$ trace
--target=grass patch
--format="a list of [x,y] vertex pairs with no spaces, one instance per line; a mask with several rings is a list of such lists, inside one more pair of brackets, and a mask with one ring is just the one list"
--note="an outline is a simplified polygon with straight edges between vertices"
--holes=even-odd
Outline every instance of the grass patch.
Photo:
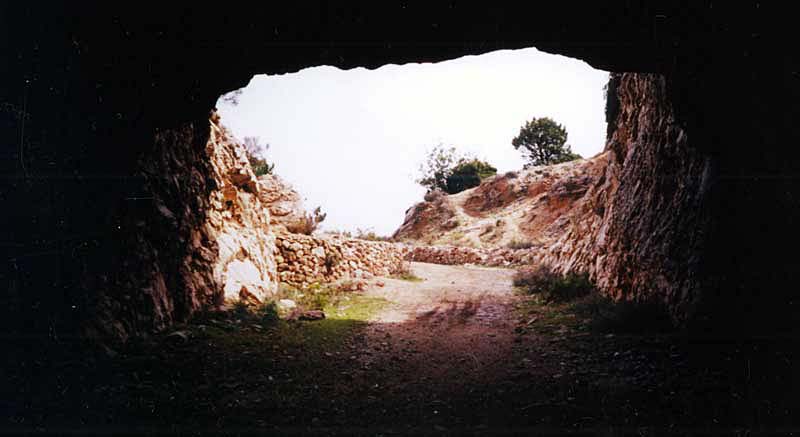
[[551,267],[543,265],[533,268],[522,269],[516,272],[513,278],[513,284],[527,294],[537,294],[542,296],[547,303],[558,303],[569,302],[581,297],[586,296],[596,291],[587,274],[583,273],[573,273],[561,274],[554,271]]
[[412,272],[410,262],[404,261],[396,268],[390,273],[390,277],[396,279],[408,281],[413,282],[420,282],[424,280],[424,279],[417,276]]
[[393,277],[391,278],[403,280],[411,282],[422,282],[424,279],[417,276],[410,272],[406,273],[398,274],[390,276]]
[[275,301],[256,306],[235,304],[230,312],[198,315],[189,326],[194,329],[201,325],[200,337],[233,354],[240,353],[244,350],[271,355],[271,351],[287,351],[291,354],[300,354],[311,359],[325,352],[341,349],[344,343],[349,340],[354,332],[364,327],[373,316],[388,304],[386,299],[353,294],[345,295],[344,293],[333,295],[327,293],[328,289],[319,293],[306,293],[309,298],[298,302],[299,307],[324,310],[326,319],[310,322],[281,320],[278,315],[278,308]]
[[665,333],[674,330],[672,320],[666,307],[662,302],[655,300],[641,302],[617,301],[600,293],[585,274],[558,274],[545,265],[536,268],[520,270],[515,275],[513,279],[517,293],[529,296],[518,308],[526,316],[536,315],[536,326],[538,331],[546,333],[566,327],[573,328],[583,327],[598,333],[638,334],[655,333]]

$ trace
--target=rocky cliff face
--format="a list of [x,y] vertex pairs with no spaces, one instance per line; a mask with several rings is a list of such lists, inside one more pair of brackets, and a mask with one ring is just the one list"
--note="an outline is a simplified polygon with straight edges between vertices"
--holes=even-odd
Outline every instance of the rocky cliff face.
[[[219,262],[219,248],[206,224],[212,204],[211,198],[219,182],[213,178],[213,165],[207,152],[209,133],[208,121],[183,124],[177,128],[156,130],[147,149],[138,160],[139,170],[121,187],[110,185],[108,190],[125,193],[117,202],[119,213],[109,219],[111,230],[108,234],[99,233],[89,243],[83,242],[73,248],[73,259],[65,262],[65,269],[76,270],[79,280],[78,291],[70,297],[80,329],[92,337],[113,341],[126,339],[130,335],[162,330],[174,322],[184,320],[196,309],[214,304],[219,286],[212,267]],[[92,264],[108,267],[106,271],[93,269]]]
[[277,274],[273,254],[274,240],[269,223],[269,212],[262,206],[258,197],[258,185],[242,148],[218,122],[218,118],[214,113],[210,121],[190,123],[178,129],[158,131],[155,135],[153,146],[141,159],[140,189],[129,196],[122,205],[125,209],[118,225],[121,237],[117,242],[121,250],[105,261],[110,265],[118,263],[124,268],[110,271],[108,275],[94,275],[86,270],[81,280],[86,298],[81,309],[90,323],[84,326],[91,336],[122,341],[133,333],[145,333],[162,330],[174,322],[184,320],[199,309],[216,307],[226,299],[263,299],[275,290]]
[[555,266],[564,271],[575,270],[588,271],[601,288],[615,297],[634,300],[660,299],[668,303],[676,319],[681,320],[688,316],[697,302],[693,290],[699,289],[700,253],[708,223],[700,212],[708,191],[710,159],[691,147],[687,133],[676,121],[674,109],[667,96],[666,79],[660,75],[640,74],[622,74],[612,78],[619,106],[611,121],[610,136],[606,149],[607,163],[601,176],[578,202],[570,218],[571,225],[556,242],[539,252],[538,260]]
[[259,190],[259,197],[262,203],[269,209],[270,215],[270,222],[273,226],[282,227],[284,231],[287,225],[295,223],[304,218],[306,213],[301,196],[293,187],[277,175],[263,175],[258,178]]
[[[525,259],[550,265],[563,272],[588,271],[600,288],[616,298],[639,301],[658,299],[668,303],[676,320],[681,321],[692,314],[698,303],[694,291],[701,288],[701,250],[709,223],[700,212],[708,194],[710,157],[691,147],[687,133],[677,122],[674,109],[667,94],[667,80],[659,74],[614,74],[609,82],[613,105],[606,151],[592,159],[546,167],[495,177],[470,190],[439,200],[415,206],[396,236],[424,242],[427,235],[435,235],[434,243],[454,233],[462,237],[449,242],[467,246],[497,246],[512,237],[526,241],[532,245]],[[435,210],[434,205],[450,205],[450,216],[423,214]],[[457,216],[456,225],[445,231],[440,219],[453,217]]]
[[211,207],[206,225],[210,237],[218,247],[218,258],[213,267],[215,279],[221,284],[224,298],[263,301],[277,289],[277,271],[273,253],[275,241],[270,222],[270,211],[261,201],[263,187],[253,173],[244,151],[244,147],[235,140],[224,127],[219,124],[217,116],[212,116],[211,135],[206,150],[213,169],[212,176],[216,182],[216,188],[211,194]]

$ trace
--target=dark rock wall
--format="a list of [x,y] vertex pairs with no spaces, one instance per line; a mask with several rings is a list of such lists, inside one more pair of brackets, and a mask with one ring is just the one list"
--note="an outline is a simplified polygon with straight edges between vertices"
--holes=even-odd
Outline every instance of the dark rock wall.
[[708,226],[708,211],[704,210],[711,181],[712,160],[709,156],[693,147],[692,138],[676,120],[674,110],[667,93],[667,78],[654,74],[623,74],[612,77],[619,108],[614,117],[614,127],[606,148],[612,153],[606,171],[604,188],[596,191],[593,201],[600,223],[586,257],[600,287],[619,298],[637,300],[657,298],[668,303],[676,319],[682,320],[695,305],[696,293],[702,282],[701,263]]

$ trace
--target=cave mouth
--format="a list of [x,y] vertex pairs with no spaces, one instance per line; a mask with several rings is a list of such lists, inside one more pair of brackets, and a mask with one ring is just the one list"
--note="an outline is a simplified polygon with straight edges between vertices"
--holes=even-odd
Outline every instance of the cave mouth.
[[407,208],[421,200],[426,189],[415,183],[427,152],[435,146],[455,147],[457,155],[478,158],[494,166],[497,174],[520,170],[526,161],[510,142],[524,123],[532,118],[550,117],[567,128],[567,145],[586,159],[603,151],[605,143],[604,94],[608,74],[581,61],[530,49],[504,50],[432,63],[389,64],[371,70],[359,68],[344,70],[328,66],[307,68],[296,73],[254,76],[247,86],[222,96],[215,105],[222,122],[236,137],[265,144],[265,157],[277,174],[297,189],[310,209],[319,205],[328,216],[321,228],[330,231],[367,231],[390,236],[401,224]]
[[[530,315],[519,328],[539,333],[509,345],[523,355],[495,355],[504,365],[474,384],[451,386],[485,363],[469,355],[444,378],[426,379],[392,349],[414,354],[415,344],[395,343],[391,332],[373,344],[395,366],[407,369],[406,392],[384,384],[387,366],[335,366],[354,355],[314,348],[282,349],[269,341],[293,338],[289,335],[251,337],[254,326],[236,319],[207,321],[194,337],[183,332],[133,339],[129,351],[104,351],[99,361],[78,353],[64,359],[50,346],[76,339],[59,326],[91,320],[121,332],[149,332],[156,305],[192,307],[186,286],[206,287],[178,263],[186,254],[206,187],[201,172],[209,164],[198,158],[207,138],[207,112],[222,91],[239,87],[255,71],[279,73],[310,65],[369,66],[423,60],[549,41],[548,50],[569,54],[614,71],[659,72],[663,78],[634,77],[626,92],[654,89],[649,103],[670,102],[676,109],[676,120],[632,119],[668,131],[651,130],[642,139],[656,139],[623,170],[631,182],[613,211],[627,233],[608,234],[606,241],[624,253],[607,271],[674,301],[676,310],[690,315],[699,299],[709,315],[723,315],[722,329],[772,322],[794,325],[798,207],[796,106],[798,57],[782,45],[792,40],[790,14],[759,2],[728,6],[699,2],[674,8],[641,4],[490,6],[414,6],[401,1],[390,5],[303,10],[175,8],[125,10],[121,7],[5,5],[0,16],[10,37],[3,76],[2,130],[16,141],[5,156],[4,199],[9,206],[3,248],[7,292],[2,324],[28,355],[4,354],[3,377],[3,431],[115,431],[284,429],[289,433],[325,433],[335,427],[372,433],[376,428],[428,432],[607,429],[740,432],[744,429],[797,429],[797,337],[731,338],[724,341],[614,335],[570,337],[565,316]],[[443,312],[456,316],[474,311],[473,305],[443,305]],[[165,211],[146,201],[151,190],[170,203]],[[165,155],[146,155],[149,173],[141,175],[139,156],[155,148]],[[209,60],[232,60],[225,68],[209,68]],[[531,16],[554,17],[531,26]],[[415,38],[436,44],[407,44]],[[332,44],[367,39],[366,44]],[[677,186],[677,197],[662,195]],[[91,312],[105,304],[111,312]],[[332,339],[315,336],[316,345]],[[421,360],[425,370],[437,363]]]

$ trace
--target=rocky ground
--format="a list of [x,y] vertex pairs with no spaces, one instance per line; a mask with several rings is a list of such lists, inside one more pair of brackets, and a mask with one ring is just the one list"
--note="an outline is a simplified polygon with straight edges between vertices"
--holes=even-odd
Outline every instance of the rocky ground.
[[[656,434],[706,432],[797,431],[795,357],[796,341],[776,338],[729,341],[685,337],[676,333],[629,334],[624,326],[602,327],[571,304],[551,305],[513,290],[510,270],[465,266],[445,266],[415,263],[405,280],[385,278],[361,293],[351,294],[326,307],[327,319],[313,322],[272,322],[233,312],[206,315],[168,335],[133,344],[100,360],[86,355],[54,355],[55,348],[47,348],[33,360],[20,360],[19,349],[9,348],[3,368],[2,432],[29,431],[56,433],[184,432],[197,433],[269,433],[305,435],[510,434],[584,432]],[[18,346],[31,346],[25,339],[16,339]]]

